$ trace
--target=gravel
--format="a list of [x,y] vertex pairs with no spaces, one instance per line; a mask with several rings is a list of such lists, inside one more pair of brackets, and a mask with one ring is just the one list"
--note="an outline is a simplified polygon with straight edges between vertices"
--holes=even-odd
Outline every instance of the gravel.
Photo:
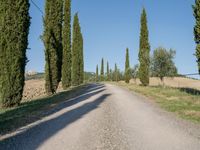
[[[0,150],[33,150],[37,149],[42,150],[200,150],[200,126],[177,118],[177,117],[170,113],[168,113],[161,109],[151,101],[141,96],[132,93],[125,89],[109,84],[104,85],[98,84],[94,84],[88,88],[83,95],[80,95],[73,99],[61,104],[64,106],[62,110],[57,111],[53,114],[25,127],[19,129],[14,133],[1,137],[0,146]],[[72,105],[67,104],[74,101],[79,102]]]

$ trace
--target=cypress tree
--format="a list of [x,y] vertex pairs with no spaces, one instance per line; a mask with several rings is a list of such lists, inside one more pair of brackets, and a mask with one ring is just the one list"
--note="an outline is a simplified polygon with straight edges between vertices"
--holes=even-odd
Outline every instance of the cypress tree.
[[117,64],[115,64],[114,75],[114,81],[118,82],[119,80],[119,73],[118,69]]
[[109,66],[109,62],[107,62],[107,81],[110,81],[110,71]]
[[125,68],[125,82],[128,83],[129,83],[131,76],[130,68],[129,55],[129,50],[127,47],[126,51],[126,55]]
[[101,66],[101,81],[104,81],[104,59],[102,57]]
[[99,80],[99,76],[98,69],[98,64],[96,67],[96,82],[100,81]]
[[45,67],[45,85],[46,93],[48,94],[52,94],[56,93],[57,88],[61,78],[61,72],[62,52],[62,13],[63,1],[61,0],[51,1],[53,0],[46,0],[45,12],[44,25],[44,29],[43,38],[45,49],[45,58],[46,62]]
[[196,18],[196,23],[194,29],[194,31],[195,41],[197,45],[196,46],[196,54],[195,54],[197,59],[199,74],[200,72],[200,0],[195,0],[195,5],[193,5],[194,14],[195,20]]
[[149,76],[150,60],[150,47],[148,35],[149,33],[148,34],[147,17],[146,12],[144,8],[143,9],[141,16],[141,23],[140,40],[139,57],[140,66],[139,69],[139,77],[142,84],[142,85],[147,86],[149,83]]
[[28,0],[1,0],[0,3],[0,60],[0,69],[1,67],[0,76],[0,106],[9,107],[20,103],[22,96],[24,85],[24,81],[25,67],[27,60],[26,56],[26,52],[28,44],[28,38],[30,22],[29,9],[30,5]]
[[74,17],[73,30],[73,34],[72,51],[72,85],[76,86],[80,84],[81,84],[83,76],[84,76],[83,73],[83,38],[81,32],[79,20],[78,15],[78,13],[76,13]]
[[80,53],[79,51],[80,57],[80,65],[79,63],[80,67],[80,71],[79,69],[80,75],[80,83],[81,85],[84,81],[84,62],[83,47],[83,36],[81,32],[80,33],[80,50],[79,48]]
[[66,89],[71,86],[71,55],[72,57],[71,50],[71,0],[65,0],[64,11],[64,16],[63,33],[63,56],[62,73],[62,85],[63,89]]

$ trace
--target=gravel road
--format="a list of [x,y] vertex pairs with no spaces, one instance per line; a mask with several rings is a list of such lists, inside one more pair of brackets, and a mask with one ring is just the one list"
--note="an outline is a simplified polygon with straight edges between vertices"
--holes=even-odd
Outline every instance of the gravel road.
[[0,150],[33,150],[37,149],[42,150],[200,150],[200,126],[179,119],[172,114],[168,113],[161,109],[152,101],[131,92],[125,89],[109,84],[104,85],[100,84],[92,84],[85,90],[84,94],[80,95],[75,98],[60,104],[59,106],[54,109],[54,113],[34,123],[22,128],[11,134],[1,137],[0,146]]

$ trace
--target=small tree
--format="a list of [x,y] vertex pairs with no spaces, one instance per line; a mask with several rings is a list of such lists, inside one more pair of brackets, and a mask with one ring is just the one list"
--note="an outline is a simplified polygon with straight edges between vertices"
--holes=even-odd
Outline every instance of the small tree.
[[114,74],[113,75],[114,81],[118,82],[120,77],[120,73],[118,69],[117,64],[115,64]]
[[152,58],[151,67],[151,69],[152,75],[161,78],[159,79],[163,82],[164,77],[168,76],[172,76],[177,75],[177,68],[176,68],[174,63],[173,60],[175,56],[176,52],[175,51],[170,49],[168,52],[165,48],[160,47],[158,48],[154,51]]
[[196,20],[196,24],[194,28],[194,31],[195,41],[197,45],[196,46],[196,54],[195,54],[197,59],[199,74],[200,72],[200,0],[195,0],[195,5],[193,5],[194,15],[194,16]]
[[104,81],[104,59],[102,57],[101,66],[101,77],[100,75],[101,81]]
[[110,74],[109,63],[107,61],[107,81],[110,81]]
[[96,67],[96,82],[100,81],[99,80],[99,76],[98,69],[98,64]]
[[131,78],[131,72],[130,68],[129,55],[129,50],[127,47],[126,51],[126,55],[125,68],[125,82],[128,83],[129,83],[129,82]]

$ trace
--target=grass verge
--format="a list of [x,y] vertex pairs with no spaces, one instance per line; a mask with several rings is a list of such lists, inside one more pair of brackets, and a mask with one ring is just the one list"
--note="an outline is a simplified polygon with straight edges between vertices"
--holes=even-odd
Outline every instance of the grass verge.
[[56,106],[60,103],[76,96],[82,93],[82,91],[88,87],[88,85],[81,85],[83,86],[76,87],[49,97],[34,100],[29,102],[25,102],[23,103],[19,106],[11,108],[4,109],[0,109],[0,136],[9,132],[13,131],[18,128],[26,125],[40,119],[46,115],[45,112]]
[[128,84],[120,82],[118,83],[111,83],[120,86],[125,87],[130,90],[143,95],[150,98],[160,105],[163,108],[168,111],[176,113],[176,114],[182,118],[189,120],[191,120],[193,122],[200,123],[200,97],[199,93],[200,91],[197,92],[197,90],[189,89],[186,88],[182,89],[166,87],[156,86],[158,87],[148,87],[140,86],[133,84]]

